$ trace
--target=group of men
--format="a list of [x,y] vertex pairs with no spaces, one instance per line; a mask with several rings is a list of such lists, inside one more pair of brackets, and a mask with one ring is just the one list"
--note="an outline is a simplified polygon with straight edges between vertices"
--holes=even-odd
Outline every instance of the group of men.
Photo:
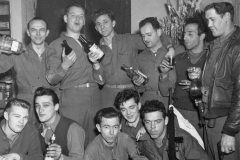
[[[187,19],[184,31],[184,44],[186,52],[176,55],[176,66],[169,65],[168,56],[174,56],[175,52],[168,37],[162,33],[161,27],[156,18],[150,17],[143,20],[139,23],[140,35],[118,34],[113,30],[116,22],[111,11],[103,9],[98,10],[93,13],[93,20],[96,29],[102,36],[99,46],[104,53],[104,57],[99,57],[98,53],[93,52],[85,53],[83,46],[78,40],[81,30],[85,23],[85,10],[81,5],[74,3],[67,7],[63,18],[66,24],[66,32],[62,33],[58,39],[52,42],[49,46],[44,42],[49,33],[46,22],[41,18],[36,17],[29,21],[27,32],[31,40],[26,52],[19,55],[0,55],[1,72],[5,72],[13,66],[17,73],[18,99],[10,100],[6,107],[1,125],[0,159],[43,159],[43,155],[57,159],[100,159],[140,159],[168,159],[168,143],[167,130],[168,118],[166,114],[167,103],[169,94],[169,88],[174,88],[173,97],[174,105],[180,112],[197,130],[204,139],[206,152],[190,134],[179,128],[175,128],[176,136],[183,136],[183,143],[178,144],[176,153],[177,159],[219,159],[219,151],[216,144],[220,141],[224,159],[239,159],[239,125],[240,119],[239,98],[240,38],[239,27],[233,24],[234,8],[230,3],[222,2],[208,5],[204,10],[208,25],[213,35],[217,38],[207,46],[204,40],[207,32],[203,21],[199,19]],[[207,127],[206,133],[198,124],[199,120],[195,104],[188,91],[191,79],[201,78],[206,122],[215,122],[215,126]],[[149,78],[148,83],[143,85],[143,76],[131,80],[121,67],[122,64],[136,67]],[[73,51],[66,56],[62,43],[65,39]],[[139,130],[147,130],[137,141],[136,137]],[[195,67],[191,72],[187,72],[189,67]],[[104,85],[101,91],[98,84]],[[140,98],[139,92],[144,92]],[[98,130],[101,134],[96,136]],[[145,51],[138,54],[139,50]],[[119,114],[120,110],[123,120]]]

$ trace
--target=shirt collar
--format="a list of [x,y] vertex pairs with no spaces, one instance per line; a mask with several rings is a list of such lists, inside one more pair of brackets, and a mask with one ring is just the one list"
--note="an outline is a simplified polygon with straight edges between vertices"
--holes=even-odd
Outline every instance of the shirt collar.
[[218,43],[222,44],[223,43],[230,38],[233,33],[236,29],[235,27],[234,30],[233,30],[225,36],[224,37],[220,37],[216,38],[213,42],[214,42],[214,44]]
[[101,134],[99,135],[100,137],[100,143],[103,145],[100,145],[104,147],[101,149],[108,148],[106,149],[111,149],[115,148],[118,144],[118,140],[119,134],[117,137],[114,143],[114,146],[112,147],[107,146],[104,142],[104,140]]
[[43,130],[49,129],[49,128],[54,132],[58,123],[59,123],[60,119],[60,116],[57,112],[56,117],[53,123],[49,126],[47,126],[43,123],[42,122]]

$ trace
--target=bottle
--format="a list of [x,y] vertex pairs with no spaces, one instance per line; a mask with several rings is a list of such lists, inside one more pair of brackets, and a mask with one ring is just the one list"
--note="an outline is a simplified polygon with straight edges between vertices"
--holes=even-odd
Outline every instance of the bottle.
[[133,68],[134,67],[129,67],[124,64],[123,63],[121,68],[126,71],[128,76],[132,79],[139,78],[140,76],[144,78],[144,80],[143,85],[144,85],[148,82],[149,78],[144,74],[137,69]]
[[68,44],[66,40],[63,40],[63,46],[65,49],[65,55],[68,55],[72,50],[72,49]]
[[27,50],[24,47],[22,42],[19,42],[9,37],[2,36],[1,38],[0,36],[0,50],[4,51],[2,52],[6,51],[6,53],[12,52],[15,53],[22,53],[20,52]]
[[[56,138],[54,133],[51,138],[50,144],[53,144]],[[45,156],[44,160],[54,160],[54,158],[52,157]]]
[[88,53],[91,51],[93,52],[97,52],[99,54],[98,58],[99,57],[98,59],[102,58],[104,54],[102,50],[94,43],[90,41],[89,41],[86,39],[81,35],[79,36],[79,40],[84,47],[85,52]]

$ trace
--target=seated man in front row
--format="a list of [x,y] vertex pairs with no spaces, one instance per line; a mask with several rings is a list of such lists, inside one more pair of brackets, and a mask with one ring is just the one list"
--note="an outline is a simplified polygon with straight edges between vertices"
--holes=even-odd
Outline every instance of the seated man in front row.
[[7,104],[5,108],[4,114],[4,118],[0,123],[0,160],[42,160],[43,156],[41,150],[38,130],[37,129],[33,124],[29,123],[28,123],[30,107],[30,104],[26,101],[19,99],[11,99]]
[[[140,137],[139,148],[142,153],[150,160],[154,160],[159,159],[168,160],[168,153],[167,155],[168,145],[167,132],[168,118],[166,115],[166,111],[163,103],[156,100],[152,100],[150,101],[146,101],[141,110],[141,116],[143,119],[144,126],[147,131],[144,135]],[[179,128],[175,128],[175,137],[183,137],[183,143],[176,143],[178,150],[176,153],[176,157],[181,160],[183,159],[200,160],[210,160],[210,158],[203,149],[198,143],[196,139],[187,132]]]
[[[40,135],[40,139],[43,152],[47,157],[52,157],[56,160],[82,160],[84,153],[84,148],[85,132],[82,127],[73,121],[65,117],[59,115],[58,111],[59,109],[59,100],[57,95],[52,89],[40,87],[35,91],[34,99],[35,103],[35,108],[39,119],[41,123],[38,127]],[[51,144],[50,143],[52,137],[55,137],[55,141]]]
[[96,137],[87,147],[86,152],[85,150],[84,160],[126,160],[130,157],[133,160],[147,160],[147,158],[139,155],[139,153],[136,145],[134,141],[127,134],[120,132],[121,126],[120,122],[121,120],[121,115],[114,108],[110,107],[111,108],[105,108],[98,111],[96,115],[96,126],[98,130],[101,134]]

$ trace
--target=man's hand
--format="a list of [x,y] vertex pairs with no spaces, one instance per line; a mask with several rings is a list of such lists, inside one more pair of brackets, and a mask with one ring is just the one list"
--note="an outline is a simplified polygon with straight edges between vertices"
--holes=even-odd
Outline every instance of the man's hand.
[[93,63],[93,67],[96,71],[97,70],[100,68],[100,63],[99,65],[98,59],[102,58],[100,57],[101,55],[99,53],[90,51],[88,54],[89,60]]
[[186,70],[188,71],[188,75],[191,80],[195,79],[199,79],[201,75],[201,68],[199,67],[190,67]]
[[48,146],[46,156],[51,157],[52,157],[56,160],[59,160],[61,156],[61,150],[62,152],[61,147],[61,146],[56,144],[52,144]]
[[181,88],[184,90],[189,90],[191,83],[191,81],[187,80],[180,80],[182,81],[178,84],[186,87]]
[[134,84],[138,86],[141,86],[144,81],[144,78],[141,76],[137,77],[135,77],[132,79]]
[[137,142],[139,139],[146,131],[144,127],[142,127],[142,129],[141,127],[137,133],[136,138]]
[[233,152],[234,150],[235,152],[235,137],[233,137],[223,133],[221,139],[221,151],[228,154],[229,153]]
[[[167,75],[167,74],[173,67],[174,66],[170,66],[168,61],[165,59],[164,59],[160,65],[159,69],[160,67],[160,71],[163,75]],[[164,78],[166,77],[161,77]]]
[[63,61],[62,64],[61,64],[64,70],[68,70],[74,63],[76,60],[76,54],[72,49],[72,52],[70,54],[66,55],[65,53],[65,49],[63,49],[62,57]]
[[9,153],[11,154],[1,155],[0,157],[3,159],[0,159],[1,160],[20,160],[21,159],[20,155],[19,155],[15,153]]

